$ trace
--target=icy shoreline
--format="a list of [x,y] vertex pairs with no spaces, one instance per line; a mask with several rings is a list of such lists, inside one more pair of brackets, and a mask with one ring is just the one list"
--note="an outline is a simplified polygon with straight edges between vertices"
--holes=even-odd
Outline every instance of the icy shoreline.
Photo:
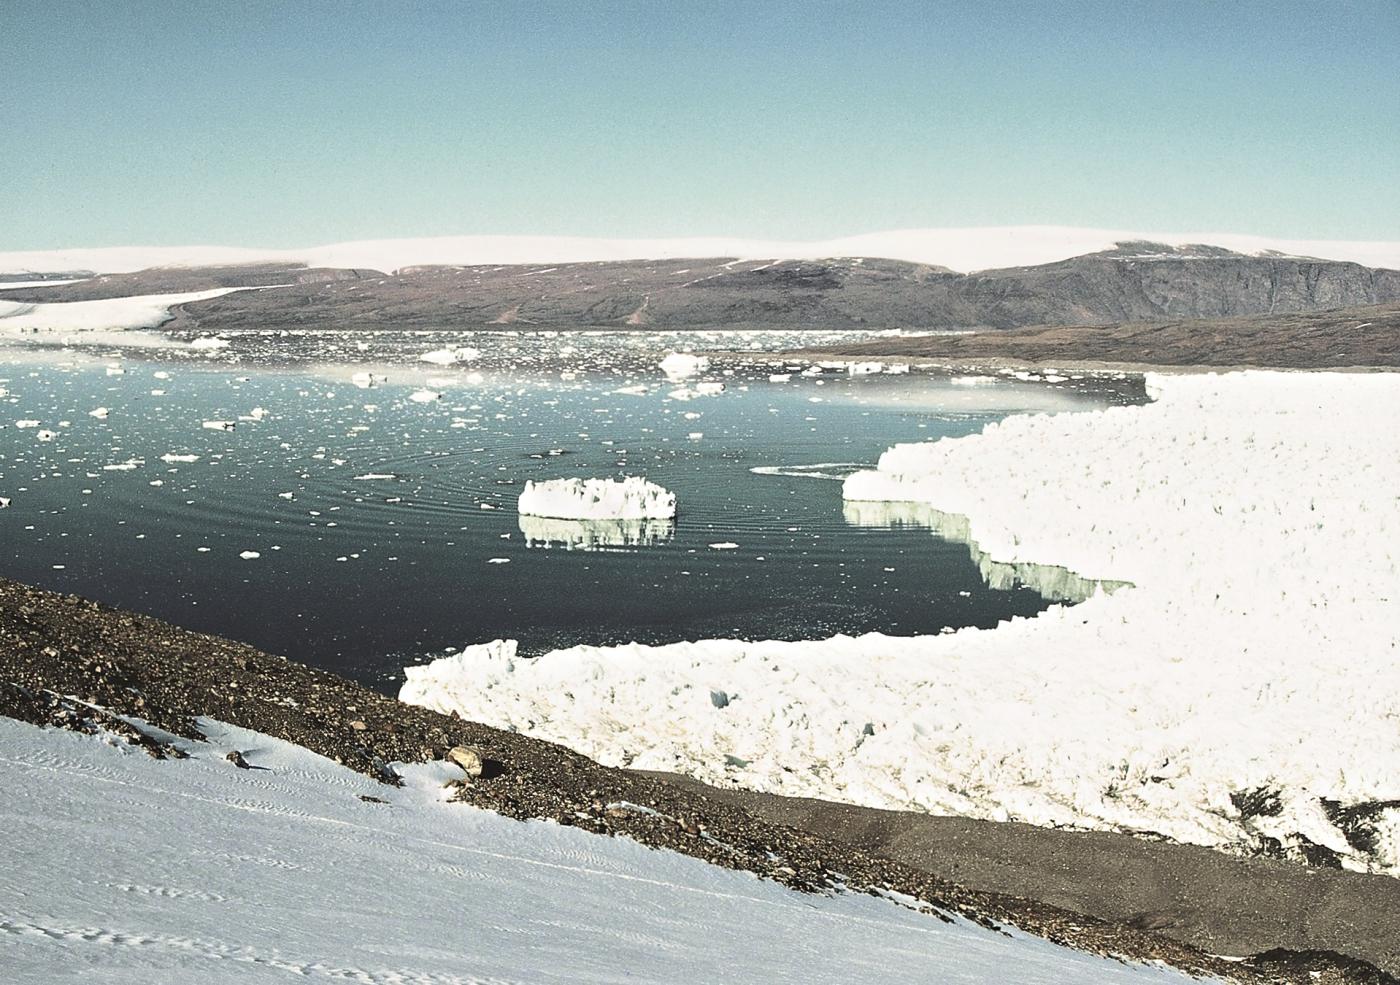
[[1012,418],[967,438],[891,448],[877,469],[847,479],[847,499],[920,502],[971,518],[971,534],[996,562],[1061,565],[1087,577],[1132,581],[1136,587],[989,630],[904,640],[875,635],[805,643],[712,641],[665,646],[577,647],[524,662],[489,644],[415,670],[402,698],[565,743],[604,762],[686,772],[710,781],[887,807],[1058,825],[1156,832],[1184,842],[1400,873],[1400,812],[1383,804],[1400,796],[1397,655],[1400,637],[1393,587],[1400,579],[1400,437],[1385,422],[1400,404],[1400,375],[1245,373],[1222,376],[1152,376],[1156,404],[1084,414]]

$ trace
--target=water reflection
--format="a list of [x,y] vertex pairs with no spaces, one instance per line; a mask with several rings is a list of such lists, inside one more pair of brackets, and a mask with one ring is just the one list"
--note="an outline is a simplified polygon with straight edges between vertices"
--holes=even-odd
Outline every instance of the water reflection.
[[1109,593],[1132,584],[1125,581],[1086,578],[1064,567],[1024,562],[1005,562],[994,560],[972,539],[969,519],[963,515],[941,512],[921,502],[843,501],[843,514],[846,522],[854,526],[887,528],[914,527],[925,529],[946,540],[965,544],[983,578],[992,589],[1008,590],[1023,586],[1032,589],[1049,601],[1074,603],[1088,599],[1100,588]]
[[519,515],[519,527],[526,539],[526,547],[592,551],[659,545],[668,541],[674,536],[674,523],[669,520],[647,519],[614,519],[572,520]]

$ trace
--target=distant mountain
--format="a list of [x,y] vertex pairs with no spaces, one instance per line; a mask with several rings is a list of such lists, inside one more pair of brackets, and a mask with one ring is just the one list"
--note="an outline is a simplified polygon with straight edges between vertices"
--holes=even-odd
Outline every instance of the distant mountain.
[[265,263],[211,267],[168,267],[96,277],[56,286],[0,290],[0,298],[13,301],[57,301],[254,286],[266,287],[184,304],[170,328],[220,332],[271,327],[321,329],[630,328],[679,329],[775,327],[795,329],[1010,329],[1036,325],[1107,325],[1167,319],[1208,319],[1311,312],[1400,300],[1400,271],[1272,252],[1252,256],[1213,245],[1125,241],[1102,251],[1044,264],[958,273],[946,267],[890,259],[746,260],[727,258],[609,261],[550,265],[408,266],[391,275],[374,270]]
[[1271,254],[1348,261],[1374,267],[1400,268],[1400,241],[1295,240],[1223,233],[1162,233],[1056,226],[1004,226],[894,230],[818,241],[753,240],[730,237],[628,239],[488,235],[371,240],[289,249],[196,246],[84,248],[40,251],[0,252],[0,277],[74,271],[108,274],[130,273],[155,267],[200,267],[256,264],[375,270],[393,274],[407,267],[537,265],[717,257],[752,259],[815,260],[862,257],[887,259],[970,272],[1049,263],[1112,249],[1115,244],[1136,241],[1173,244],[1204,243],[1251,256]]
[[868,360],[919,359],[962,365],[1036,365],[1065,368],[1090,363],[1141,366],[1247,367],[1327,369],[1400,367],[1400,301],[1382,304],[1283,314],[1278,313],[1231,318],[1151,320],[1100,325],[1053,325],[952,334],[881,336],[870,340],[825,347],[807,354]]

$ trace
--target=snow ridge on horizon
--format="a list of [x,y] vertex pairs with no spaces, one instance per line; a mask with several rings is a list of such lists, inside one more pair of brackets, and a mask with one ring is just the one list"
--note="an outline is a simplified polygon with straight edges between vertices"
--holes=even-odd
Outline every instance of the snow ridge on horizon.
[[0,252],[0,274],[84,271],[109,274],[126,273],[153,267],[243,264],[265,262],[304,263],[308,266],[373,269],[390,273],[409,266],[562,263],[637,260],[674,260],[705,257],[800,260],[839,257],[871,257],[943,266],[962,272],[1041,264],[1110,249],[1121,242],[1144,241],[1171,245],[1206,244],[1253,256],[1270,252],[1400,269],[1400,242],[1290,239],[1223,233],[1160,233],[1057,226],[1005,226],[1001,227],[906,229],[813,241],[762,240],[727,237],[624,239],[554,236],[479,235],[351,241],[305,248],[279,249],[209,246],[136,246]]

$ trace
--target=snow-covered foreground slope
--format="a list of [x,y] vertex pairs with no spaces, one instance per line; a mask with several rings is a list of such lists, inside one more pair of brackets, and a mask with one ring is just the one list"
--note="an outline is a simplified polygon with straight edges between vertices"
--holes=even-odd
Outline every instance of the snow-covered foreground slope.
[[1013,417],[970,437],[891,449],[876,470],[847,480],[848,499],[919,501],[967,517],[980,548],[998,561],[1061,564],[1089,577],[1129,580],[1137,586],[987,630],[909,639],[872,636],[804,643],[708,641],[659,647],[572,648],[532,660],[514,659],[510,646],[484,645],[409,671],[404,699],[563,742],[607,763],[687,772],[711,781],[886,807],[1063,825],[1159,832],[1179,840],[1246,851],[1277,851],[1318,859],[1333,851],[1351,866],[1400,873],[1400,810],[1382,805],[1400,794],[1400,421],[1400,375],[1249,374],[1151,377],[1156,403],[1074,415]]
[[617,239],[545,236],[469,236],[361,241],[285,250],[226,247],[124,247],[0,253],[0,273],[90,270],[101,273],[124,273],[156,266],[237,264],[259,262],[300,262],[315,267],[366,268],[390,272],[408,266],[438,264],[520,264],[716,257],[795,259],[867,256],[941,265],[962,271],[1039,264],[1112,248],[1116,242],[1143,240],[1174,245],[1209,244],[1250,254],[1268,251],[1400,269],[1400,242],[1285,239],[1210,232],[1167,233],[1052,226],[1006,226],[899,230],[807,242],[714,237],[659,239]]
[[[169,983],[344,981],[367,983],[802,982],[902,981],[1143,983],[1189,981],[1162,968],[1119,964],[1023,936],[998,934],[960,919],[952,923],[867,895],[806,896],[754,877],[630,842],[537,822],[523,823],[441,799],[441,781],[461,771],[445,764],[405,768],[407,786],[392,790],[290,744],[209,722],[213,744],[187,744],[192,760],[155,762],[137,748],[0,718],[0,972],[12,985],[48,985],[57,981]],[[255,768],[241,771],[222,757],[238,748]],[[388,804],[361,801],[360,794],[385,798]]]

